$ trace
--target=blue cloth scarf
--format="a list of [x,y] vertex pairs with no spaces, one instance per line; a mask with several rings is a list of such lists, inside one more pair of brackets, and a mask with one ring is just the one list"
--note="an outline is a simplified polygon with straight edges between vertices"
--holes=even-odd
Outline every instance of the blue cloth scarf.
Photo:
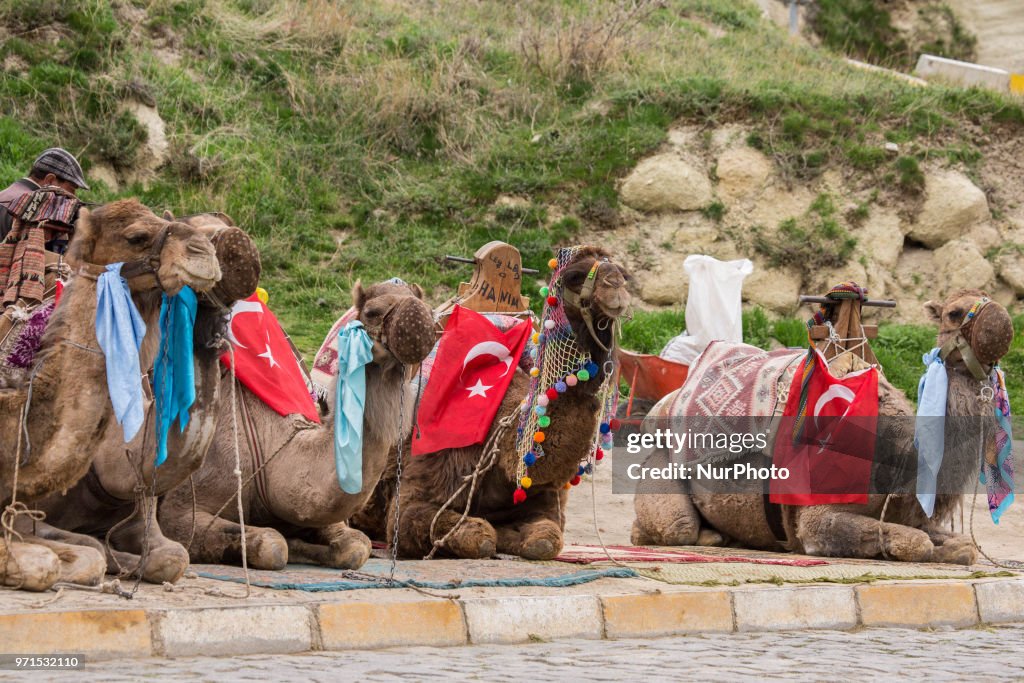
[[334,439],[336,470],[340,487],[346,494],[358,494],[362,489],[362,451],[363,421],[366,397],[366,383],[365,368],[372,360],[372,341],[360,322],[352,321],[339,331],[338,342],[338,370],[334,414]]
[[922,357],[926,370],[919,382],[917,418],[915,425],[914,444],[918,452],[917,487],[917,498],[928,517],[933,515],[936,496],[937,479],[944,453],[944,428],[948,388],[948,379],[945,366],[939,355],[939,348],[934,348]]
[[97,340],[105,356],[108,390],[117,420],[123,429],[125,442],[129,442],[138,432],[144,421],[143,391],[139,355],[139,350],[146,332],[146,326],[133,301],[126,280],[120,276],[122,262],[106,265],[106,270],[97,279],[97,308],[95,322]]
[[188,423],[190,407],[195,403],[195,388],[193,354],[193,332],[197,308],[197,296],[189,287],[185,286],[176,296],[170,297],[163,295],[159,322],[160,336],[159,352],[154,367],[154,387],[157,421],[157,443],[156,466],[163,464],[167,457],[167,441],[171,425],[177,418],[179,430],[183,431]]

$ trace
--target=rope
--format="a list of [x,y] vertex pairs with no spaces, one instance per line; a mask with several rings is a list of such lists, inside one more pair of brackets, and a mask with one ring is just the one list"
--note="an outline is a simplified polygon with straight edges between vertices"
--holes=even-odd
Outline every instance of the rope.
[[[436,512],[430,524],[429,535],[433,545],[430,551],[423,559],[428,560],[432,559],[436,553],[461,525],[468,515],[480,477],[488,472],[494,465],[500,452],[499,442],[509,428],[518,421],[519,410],[518,408],[498,421],[498,427],[493,431],[485,444],[480,457],[472,473],[464,476],[462,483],[457,489]],[[463,512],[452,528],[439,539],[434,540],[435,527],[439,518],[454,502],[457,497],[469,486],[469,490]]]
[[243,486],[239,447],[237,411],[237,395],[236,388],[237,382],[235,372],[236,368],[233,344],[228,347],[231,359],[231,406],[233,437],[233,447],[235,459],[235,467],[234,472],[237,482],[237,509],[240,528],[241,556],[246,588],[245,599],[251,596],[251,585],[247,562],[246,529],[244,518],[244,506],[242,500],[242,492]]

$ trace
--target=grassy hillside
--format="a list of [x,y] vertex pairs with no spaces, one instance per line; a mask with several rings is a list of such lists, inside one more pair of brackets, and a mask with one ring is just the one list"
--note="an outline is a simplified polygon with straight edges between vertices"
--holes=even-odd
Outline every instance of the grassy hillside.
[[[664,140],[670,124],[679,119],[717,124],[741,119],[756,129],[750,139],[794,177],[813,176],[835,165],[884,193],[917,192],[920,180],[917,163],[932,156],[976,164],[984,136],[1024,132],[1022,104],[987,92],[913,87],[882,75],[849,69],[838,56],[790,41],[742,0],[680,0],[627,2],[450,0],[367,1],[277,0],[0,0],[0,178],[17,178],[41,147],[62,143],[90,163],[129,170],[146,138],[145,130],[120,108],[129,97],[155,105],[167,123],[171,157],[149,188],[125,187],[117,195],[137,195],[159,211],[225,210],[260,242],[271,303],[302,350],[311,351],[347,304],[354,279],[376,280],[397,275],[423,284],[434,301],[446,298],[468,270],[440,260],[445,253],[469,255],[483,242],[499,238],[519,246],[528,266],[541,267],[555,245],[569,243],[580,227],[617,225],[616,180]],[[892,160],[879,150],[883,139],[906,143],[904,155]],[[116,194],[102,187],[85,197],[99,202]],[[501,195],[516,195],[526,203],[494,205]]]

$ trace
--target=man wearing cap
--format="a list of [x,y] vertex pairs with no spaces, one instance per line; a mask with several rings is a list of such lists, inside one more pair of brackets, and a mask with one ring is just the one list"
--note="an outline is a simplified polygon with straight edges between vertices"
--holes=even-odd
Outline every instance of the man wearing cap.
[[56,186],[73,195],[80,189],[89,189],[79,162],[72,154],[61,148],[51,148],[46,150],[36,158],[27,177],[19,180],[0,192],[0,239],[4,238],[12,228],[14,218],[8,210],[16,201],[26,194],[47,186]]

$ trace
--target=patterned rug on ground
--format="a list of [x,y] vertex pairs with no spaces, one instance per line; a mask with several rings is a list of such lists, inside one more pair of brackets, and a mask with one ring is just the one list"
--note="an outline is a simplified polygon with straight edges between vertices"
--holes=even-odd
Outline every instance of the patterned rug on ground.
[[[561,587],[577,585],[605,578],[628,578],[638,576],[633,569],[621,567],[574,569],[560,563],[534,563],[517,560],[412,560],[398,562],[393,582],[387,580],[390,575],[390,561],[372,557],[359,571],[348,571],[305,565],[290,565],[281,571],[249,570],[251,585],[272,589],[317,592],[341,591],[371,588],[395,588],[412,587],[438,590],[477,587]],[[239,583],[245,583],[245,572],[239,567],[216,565],[192,565],[199,577]]]
[[[625,562],[641,576],[670,584],[693,585],[731,585],[749,583],[865,583],[880,580],[942,579],[963,579],[1018,576],[1017,572],[1007,571],[987,563],[966,567],[945,564],[896,562],[843,558],[829,558],[825,560],[802,555],[776,553],[746,549],[699,547],[644,548],[608,546],[615,562]],[[600,546],[567,546],[559,560],[573,562],[584,562],[593,567],[613,565]]]

